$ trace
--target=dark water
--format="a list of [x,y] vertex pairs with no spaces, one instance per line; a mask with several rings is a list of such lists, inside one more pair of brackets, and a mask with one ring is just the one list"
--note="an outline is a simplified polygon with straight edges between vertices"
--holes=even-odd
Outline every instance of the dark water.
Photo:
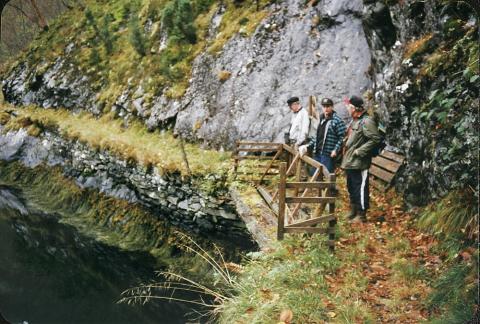
[[5,318],[13,323],[27,322],[31,324],[44,323],[89,323],[187,323],[185,314],[191,312],[189,305],[169,302],[156,302],[141,306],[132,306],[125,304],[116,304],[122,291],[141,282],[148,282],[154,278],[155,261],[149,254],[140,252],[128,252],[98,242],[78,232],[74,227],[59,222],[59,216],[36,211],[28,210],[26,202],[22,201],[22,192],[0,185],[0,312]]

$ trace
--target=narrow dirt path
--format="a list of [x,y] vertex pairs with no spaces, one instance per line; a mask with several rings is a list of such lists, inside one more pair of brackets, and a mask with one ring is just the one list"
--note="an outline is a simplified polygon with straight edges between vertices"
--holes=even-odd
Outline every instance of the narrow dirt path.
[[[347,233],[345,237],[338,238],[337,246],[338,256],[345,262],[346,266],[340,269],[335,277],[331,278],[331,290],[332,295],[348,292],[350,284],[351,298],[358,298],[359,303],[363,306],[376,323],[419,323],[427,319],[429,315],[423,304],[430,290],[428,283],[430,278],[438,271],[442,261],[438,256],[431,253],[431,248],[437,243],[432,236],[425,234],[414,228],[412,214],[403,211],[400,205],[400,199],[392,192],[385,194],[373,192],[371,196],[372,207],[368,217],[368,222],[364,224],[350,224],[345,221],[339,221],[343,233]],[[348,207],[339,208],[338,214],[341,219],[347,212]],[[342,189],[343,206],[348,206],[348,198]]]

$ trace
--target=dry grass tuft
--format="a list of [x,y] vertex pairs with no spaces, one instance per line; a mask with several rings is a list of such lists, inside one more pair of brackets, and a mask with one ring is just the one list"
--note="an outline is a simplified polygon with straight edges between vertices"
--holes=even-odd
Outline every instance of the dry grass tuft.
[[423,36],[418,39],[410,41],[411,42],[407,43],[405,48],[403,58],[406,59],[412,57],[412,55],[424,49],[424,48],[433,35],[431,33]]
[[218,72],[217,76],[219,80],[219,81],[224,82],[226,81],[231,77],[232,73],[228,71],[224,70],[223,70],[219,72]]

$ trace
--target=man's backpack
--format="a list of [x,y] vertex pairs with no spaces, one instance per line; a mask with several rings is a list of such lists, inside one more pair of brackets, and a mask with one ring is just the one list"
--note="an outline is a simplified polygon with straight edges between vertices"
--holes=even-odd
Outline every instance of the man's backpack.
[[[381,153],[384,149],[386,146],[386,131],[385,126],[377,119],[379,118],[372,118],[372,120],[376,123],[381,139],[379,143],[371,150],[371,157],[375,157],[381,154]],[[360,126],[363,126],[363,122],[362,125]]]
[[372,151],[372,157],[375,157],[381,154],[381,152],[385,149],[386,145],[386,139],[385,141],[386,135],[386,131],[384,126],[382,123],[378,122],[377,125],[377,127],[381,136],[381,140],[378,145],[373,148]]

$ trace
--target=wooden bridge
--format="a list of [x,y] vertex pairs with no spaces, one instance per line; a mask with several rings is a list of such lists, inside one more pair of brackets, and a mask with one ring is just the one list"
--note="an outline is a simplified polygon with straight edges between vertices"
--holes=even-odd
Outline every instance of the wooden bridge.
[[[241,177],[246,181],[251,181],[256,187],[259,193],[277,216],[277,239],[282,240],[285,233],[320,233],[328,235],[328,244],[331,250],[334,250],[335,230],[337,219],[335,213],[336,187],[336,178],[334,173],[328,173],[327,169],[321,164],[308,156],[300,156],[294,148],[285,144],[262,142],[237,142],[234,152],[234,169],[237,177]],[[238,174],[238,168],[243,165],[246,170]],[[257,172],[260,168],[263,172]]]

